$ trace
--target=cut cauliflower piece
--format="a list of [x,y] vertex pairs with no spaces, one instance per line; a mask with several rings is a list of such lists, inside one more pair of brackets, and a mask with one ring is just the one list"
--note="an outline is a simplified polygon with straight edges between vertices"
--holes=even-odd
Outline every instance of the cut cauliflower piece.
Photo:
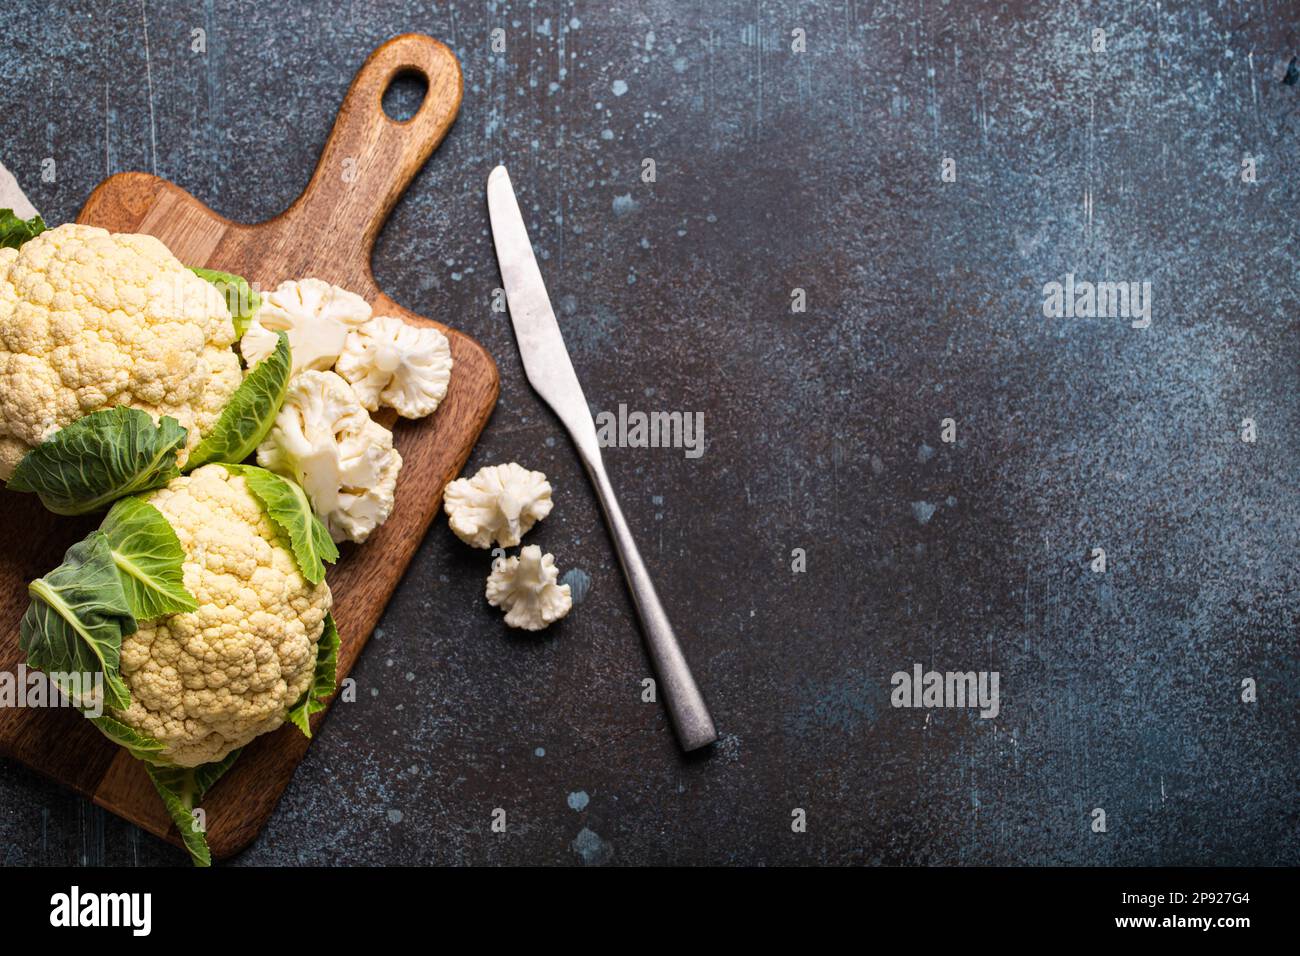
[[129,707],[111,714],[133,729],[165,745],[161,757],[179,766],[192,767],[221,759],[259,735],[277,729],[313,682],[318,646],[333,599],[326,582],[313,586],[304,580],[289,545],[248,488],[245,479],[214,463],[175,480],[146,499],[168,519],[184,550],[184,586],[197,601],[199,609],[146,622],[121,642],[121,675],[132,693]]
[[392,432],[372,420],[346,381],[333,372],[308,370],[294,376],[274,425],[257,450],[257,462],[263,467],[299,482],[334,541],[364,542],[371,532],[388,518],[393,508],[396,480],[403,461],[394,446]]
[[540,547],[531,545],[523,548],[518,556],[496,561],[486,584],[486,597],[489,603],[506,611],[505,622],[508,626],[534,631],[543,629],[566,615],[572,607],[570,586],[557,584],[558,572],[551,554],[542,554]]
[[160,240],[148,235],[114,234],[96,227],[68,223],[42,233],[16,249],[0,248],[0,479],[7,480],[22,457],[61,428],[91,413],[123,404],[143,410],[154,417],[171,416],[188,430],[181,462],[215,423],[242,379],[238,357],[232,350],[235,329],[222,294],[181,264]]
[[376,316],[362,326],[349,332],[336,369],[352,386],[363,406],[373,412],[381,405],[394,408],[402,417],[421,418],[434,412],[446,395],[453,366],[449,340],[440,330],[429,326],[413,326],[396,317]]
[[305,369],[328,370],[334,365],[343,350],[349,330],[359,327],[370,319],[372,310],[361,296],[315,278],[282,281],[275,291],[263,294],[261,305],[240,341],[240,349],[249,367],[253,366],[271,354],[277,343],[276,331],[285,331],[289,339],[294,373]]
[[444,492],[444,508],[453,532],[463,541],[475,548],[490,548],[493,542],[506,547],[516,546],[537,521],[544,519],[552,509],[551,486],[543,473],[528,470],[513,462],[508,464],[485,466],[472,477],[458,479],[448,484]]

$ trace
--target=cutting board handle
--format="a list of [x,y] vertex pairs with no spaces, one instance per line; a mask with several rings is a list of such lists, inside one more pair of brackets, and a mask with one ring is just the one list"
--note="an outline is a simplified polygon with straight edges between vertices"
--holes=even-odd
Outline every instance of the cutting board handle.
[[[463,84],[459,63],[447,46],[429,36],[411,33],[394,37],[372,52],[353,79],[313,176],[306,189],[284,216],[287,221],[301,218],[313,225],[319,240],[339,252],[356,254],[368,267],[373,243],[395,203],[452,125],[460,106]],[[416,113],[404,122],[388,117],[381,103],[384,93],[396,77],[414,74],[422,76],[427,84],[425,97]]]

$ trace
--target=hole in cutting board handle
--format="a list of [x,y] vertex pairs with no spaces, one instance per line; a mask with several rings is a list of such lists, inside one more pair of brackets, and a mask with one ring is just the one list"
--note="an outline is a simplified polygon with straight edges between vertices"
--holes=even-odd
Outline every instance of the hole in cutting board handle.
[[399,123],[407,123],[416,116],[428,93],[428,80],[420,70],[409,69],[397,72],[382,94],[382,105],[385,115],[390,119]]

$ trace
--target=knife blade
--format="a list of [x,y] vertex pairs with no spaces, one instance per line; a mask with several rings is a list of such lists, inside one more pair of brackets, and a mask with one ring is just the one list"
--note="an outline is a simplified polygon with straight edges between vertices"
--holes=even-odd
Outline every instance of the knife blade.
[[683,750],[691,751],[717,740],[715,726],[634,540],[605,471],[592,415],[569,355],[545,286],[506,167],[498,165],[487,178],[487,197],[493,237],[507,301],[525,372],[531,385],[556,414],[569,433],[597,493],[641,623],[647,649],[663,691],[663,698]]
[[510,313],[526,375],[531,385],[555,412],[579,444],[587,444],[598,455],[595,428],[588,404],[565,345],[534,254],[509,176],[504,166],[498,166],[489,175],[487,190],[489,211],[494,241]]

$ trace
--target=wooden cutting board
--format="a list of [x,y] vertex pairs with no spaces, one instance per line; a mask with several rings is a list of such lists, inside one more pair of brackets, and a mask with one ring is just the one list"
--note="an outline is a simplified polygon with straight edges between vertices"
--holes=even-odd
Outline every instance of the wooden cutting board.
[[[447,399],[430,419],[395,424],[396,443],[403,457],[392,517],[362,546],[343,546],[340,560],[328,573],[341,640],[339,679],[349,673],[439,506],[444,485],[460,472],[496,401],[500,379],[492,357],[468,336],[402,308],[377,288],[370,266],[373,243],[395,202],[449,130],[461,103],[462,80],[458,62],[446,46],[424,35],[397,36],[373,52],[353,80],[312,179],[303,194],[279,217],[254,226],[230,222],[172,183],[141,173],[123,173],[107,179],[93,191],[77,220],[118,232],[142,232],[159,237],[183,263],[234,272],[268,290],[284,279],[315,276],[362,294],[379,315],[394,315],[414,324],[440,327],[450,338],[454,367]],[[0,708],[0,752],[68,786],[122,817],[179,845],[179,838],[141,765],[107,740],[76,712],[66,709]],[[234,767],[204,798],[210,848],[216,858],[228,857],[248,845],[265,823],[310,742],[288,724],[248,745]],[[16,673],[21,660],[18,623],[27,605],[26,583],[56,567],[67,547],[93,529],[99,519],[66,519],[45,512],[35,496],[0,491],[0,513],[5,516],[4,546],[0,550],[0,670]],[[417,113],[405,122],[394,121],[382,110],[381,97],[394,78],[403,74],[422,74],[429,88]]]

